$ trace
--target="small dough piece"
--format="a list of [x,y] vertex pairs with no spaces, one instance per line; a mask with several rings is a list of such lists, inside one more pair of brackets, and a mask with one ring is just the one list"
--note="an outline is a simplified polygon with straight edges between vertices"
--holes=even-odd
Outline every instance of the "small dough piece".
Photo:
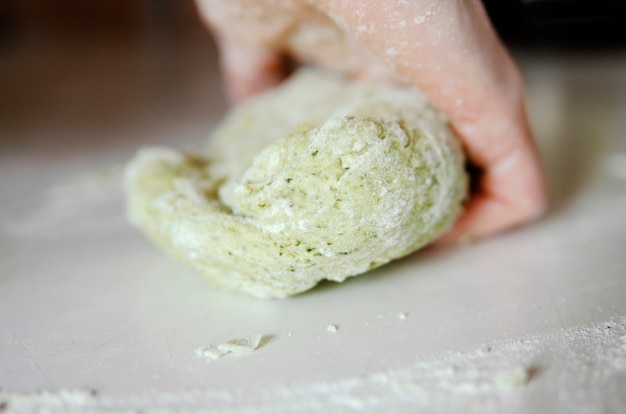
[[353,82],[327,73],[309,70],[300,72],[280,87],[235,107],[212,135],[205,155],[188,155],[170,149],[156,148],[141,150],[127,169],[128,210],[131,221],[178,259],[197,270],[217,286],[263,298],[281,298],[310,289],[323,279],[342,281],[347,277],[357,275],[409,254],[437,238],[457,217],[467,192],[467,181],[462,150],[446,123],[445,118],[430,107],[422,94],[411,88]]
[[255,351],[260,345],[264,338],[262,334],[256,334],[249,337],[236,339],[215,345],[210,345],[197,348],[195,352],[197,356],[213,360],[221,358],[227,354],[234,353],[245,353]]

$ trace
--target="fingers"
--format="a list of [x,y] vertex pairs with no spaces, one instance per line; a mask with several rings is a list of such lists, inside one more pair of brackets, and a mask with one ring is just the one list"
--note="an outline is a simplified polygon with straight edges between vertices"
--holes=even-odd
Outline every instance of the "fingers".
[[232,41],[222,37],[218,41],[220,56],[220,63],[224,79],[226,96],[233,102],[238,102],[265,90],[274,87],[282,81],[286,74],[285,61],[282,55],[276,51],[253,45],[247,45],[236,41]]
[[[474,177],[475,191],[470,198],[464,212],[452,229],[441,238],[439,242],[445,244],[487,236],[516,226],[540,217],[546,210],[548,197],[543,171],[536,148],[530,139],[531,135],[521,102],[519,105],[506,108],[511,114],[502,113],[503,111],[494,112],[494,119],[486,118],[483,122],[489,121],[489,125],[473,124],[471,128],[487,132],[489,128],[497,130],[490,136],[507,138],[495,139],[493,143],[488,139],[478,140],[468,153],[469,158],[479,165],[482,170],[478,176]],[[473,137],[470,131],[459,135]],[[507,122],[497,120],[507,119],[512,120]]]
[[498,163],[477,178],[476,193],[470,198],[464,211],[453,227],[438,240],[436,244],[443,245],[469,241],[502,231],[540,217],[545,210],[547,198],[541,169],[538,164],[533,168],[527,167],[536,163],[536,158],[528,155],[525,151],[514,149]]
[[233,102],[238,102],[262,91],[278,84],[285,77],[285,69],[284,60],[280,52],[278,43],[271,41],[273,31],[281,32],[287,23],[279,21],[272,20],[272,11],[268,6],[251,1],[196,0],[196,5],[201,18],[208,28],[214,32],[218,46],[226,96]]
[[[447,236],[448,241],[462,236],[479,237],[503,230],[535,218],[545,209],[546,193],[542,170],[525,114],[522,79],[516,66],[495,35],[479,0],[362,1],[348,0],[310,0],[321,10],[326,12],[358,40],[381,58],[397,73],[424,91],[436,108],[448,115],[451,124],[464,146],[470,162],[482,170],[481,178],[475,182],[478,190],[469,200],[465,213]],[[278,84],[285,74],[283,60],[277,51],[282,48],[293,53],[311,48],[310,37],[296,36],[294,10],[301,10],[303,16],[312,10],[290,7],[298,2],[278,2],[285,7],[272,14],[262,14],[242,23],[237,17],[241,9],[210,0],[197,0],[200,10],[217,33],[221,59],[228,94],[235,102]],[[330,63],[311,52],[307,53],[327,65],[350,58],[352,48],[332,57]],[[289,32],[301,42],[287,42],[284,38]],[[229,25],[229,21],[239,21],[238,29]],[[256,10],[266,10],[268,5],[261,4]],[[279,18],[282,9],[289,18]],[[326,42],[330,51],[332,43]]]
[[349,0],[318,0],[342,24],[377,53],[400,73],[425,92],[435,107],[446,114],[465,148],[470,162],[482,170],[482,177],[476,182],[477,192],[469,201],[465,213],[445,239],[450,240],[463,236],[480,237],[504,230],[537,217],[545,208],[547,198],[542,170],[524,111],[523,83],[517,68],[495,35],[480,2],[476,0],[453,0],[449,1],[427,0],[408,2],[386,1],[356,3]]

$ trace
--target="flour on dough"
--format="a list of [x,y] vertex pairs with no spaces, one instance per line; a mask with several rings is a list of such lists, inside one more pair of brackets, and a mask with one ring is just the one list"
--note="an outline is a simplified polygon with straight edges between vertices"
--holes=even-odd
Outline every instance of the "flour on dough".
[[262,298],[279,298],[303,292],[324,279],[337,281],[366,272],[415,251],[435,239],[450,226],[459,213],[468,188],[461,148],[441,115],[431,108],[422,94],[412,88],[352,82],[327,73],[309,70],[298,73],[280,87],[235,107],[214,132],[205,151],[198,154],[186,154],[167,148],[142,149],[128,167],[126,180],[129,217],[133,223],[175,257],[205,276],[216,286]]

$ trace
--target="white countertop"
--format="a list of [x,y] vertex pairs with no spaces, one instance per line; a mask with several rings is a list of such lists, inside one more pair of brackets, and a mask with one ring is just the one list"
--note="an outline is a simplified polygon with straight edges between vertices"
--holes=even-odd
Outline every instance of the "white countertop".
[[[471,246],[420,253],[339,285],[328,282],[308,293],[285,300],[261,301],[214,289],[190,270],[172,261],[125,222],[120,178],[123,164],[141,144],[197,147],[225,110],[211,52],[194,44],[169,51],[165,58],[146,49],[111,45],[90,53],[70,47],[54,49],[24,47],[1,62],[0,131],[0,411],[71,413],[116,412],[273,412],[443,412],[618,412],[626,407],[626,237],[626,53],[580,57],[526,53],[519,57],[528,80],[530,111],[547,167],[553,195],[553,208],[542,222]],[[211,361],[194,355],[195,348],[257,334],[265,335],[259,349]]]

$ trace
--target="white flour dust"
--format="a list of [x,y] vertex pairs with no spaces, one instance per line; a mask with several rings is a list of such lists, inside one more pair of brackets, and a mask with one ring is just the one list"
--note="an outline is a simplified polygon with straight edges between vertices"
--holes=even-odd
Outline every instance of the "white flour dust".
[[38,205],[25,212],[0,222],[0,229],[9,236],[21,238],[43,238],[76,237],[88,235],[99,235],[125,229],[128,226],[124,217],[124,196],[122,188],[122,176],[123,169],[120,165],[104,169],[86,172],[52,186],[42,194]]
[[490,343],[474,349],[446,352],[420,358],[408,366],[351,378],[340,378],[294,386],[279,384],[264,384],[248,389],[200,389],[169,391],[148,391],[120,397],[107,396],[105,392],[73,390],[43,391],[24,393],[0,391],[0,412],[15,414],[27,413],[74,414],[122,412],[151,414],[192,413],[260,413],[327,412],[339,413],[388,411],[412,413],[421,410],[438,413],[497,412],[519,413],[542,407],[551,412],[584,413],[619,412],[626,404],[626,319],[621,319],[591,326],[563,329],[552,333],[531,335],[517,339]]

